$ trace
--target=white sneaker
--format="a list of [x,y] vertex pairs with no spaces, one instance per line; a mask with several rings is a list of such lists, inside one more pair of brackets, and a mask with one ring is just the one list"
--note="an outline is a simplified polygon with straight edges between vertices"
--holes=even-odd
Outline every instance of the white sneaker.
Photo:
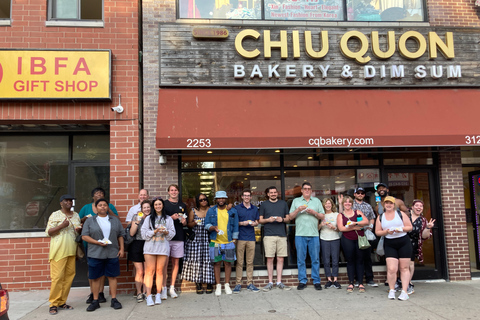
[[400,300],[405,301],[409,299],[409,295],[404,291],[402,289],[401,293],[398,298]]
[[147,306],[154,306],[154,303],[152,295],[148,295],[146,301]]
[[388,295],[388,299],[395,300],[395,292],[397,292],[393,289],[391,290],[390,290]]
[[232,291],[229,285],[229,283],[226,283],[225,286],[225,293],[228,295],[232,294]]
[[161,293],[161,300],[167,300],[167,287],[163,287]]
[[222,291],[221,286],[221,284],[217,284],[216,287],[215,294],[216,296],[220,296]]
[[173,298],[177,298],[178,296],[175,290],[175,287],[174,286],[170,286],[169,293],[172,299]]
[[155,297],[155,305],[160,305],[161,303],[161,294],[159,293],[157,293]]

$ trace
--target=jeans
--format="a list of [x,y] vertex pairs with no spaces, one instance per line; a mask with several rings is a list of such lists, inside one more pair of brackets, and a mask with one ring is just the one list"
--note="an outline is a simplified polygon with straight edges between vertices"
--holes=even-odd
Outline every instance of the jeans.
[[[324,240],[320,240],[322,251],[321,249],[325,273],[326,278],[333,277],[338,277],[339,267],[340,240],[341,239],[328,241]],[[330,263],[330,258],[332,262],[332,268],[331,270]]]
[[320,283],[320,277],[319,273],[320,263],[319,259],[320,249],[320,245],[319,236],[311,237],[295,236],[295,241],[297,256],[298,274],[298,278],[299,282],[305,284],[307,283],[306,264],[306,259],[307,249],[310,256],[311,262],[311,275],[314,284]]

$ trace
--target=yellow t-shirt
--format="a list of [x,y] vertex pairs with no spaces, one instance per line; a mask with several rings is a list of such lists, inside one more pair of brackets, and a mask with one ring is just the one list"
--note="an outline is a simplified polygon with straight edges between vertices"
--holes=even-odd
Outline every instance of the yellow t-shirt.
[[[58,261],[66,257],[76,255],[77,244],[75,240],[77,234],[74,229],[81,225],[80,219],[78,213],[74,212],[70,220],[71,222],[68,227],[61,230],[57,235],[51,236],[49,257],[49,261],[53,259],[54,261]],[[48,237],[48,230],[59,225],[64,221],[66,217],[64,213],[60,209],[50,215],[47,226],[45,231]]]
[[227,227],[228,229],[228,216],[229,218],[228,211],[225,209],[221,210],[217,208],[217,215],[218,229],[224,232],[222,233],[224,234],[220,234],[221,232],[217,234],[216,240],[212,241],[215,243],[221,244],[225,244],[229,243],[228,238]]

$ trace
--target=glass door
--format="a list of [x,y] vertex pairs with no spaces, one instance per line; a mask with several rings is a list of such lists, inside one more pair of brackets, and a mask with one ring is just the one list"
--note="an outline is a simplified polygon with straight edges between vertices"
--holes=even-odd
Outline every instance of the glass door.
[[420,264],[417,259],[415,266],[414,280],[419,279],[436,279],[445,278],[444,272],[445,268],[442,267],[444,264],[442,252],[445,252],[440,241],[443,236],[443,228],[441,228],[442,222],[439,218],[436,197],[436,189],[432,186],[439,185],[434,182],[433,169],[427,169],[423,170],[419,169],[386,169],[386,179],[384,179],[389,187],[389,194],[404,201],[405,205],[410,209],[414,199],[421,199],[424,203],[424,215],[427,220],[431,218],[436,219],[435,226],[433,229],[433,238],[426,240],[423,244],[424,263]]
[[[75,205],[75,211],[79,213],[83,206],[92,202],[91,190],[97,187],[101,187],[107,191],[106,197],[109,199],[109,189],[110,183],[109,179],[110,175],[110,168],[108,163],[102,164],[94,164],[77,163],[72,165],[73,174],[71,175],[73,178],[73,186],[69,190],[73,190],[73,194],[76,198]],[[76,287],[89,285],[87,273],[88,269],[86,258],[85,258],[76,262],[76,274],[72,286]]]
[[473,235],[473,241],[469,241],[470,245],[470,257],[475,256],[474,260],[471,257],[471,264],[472,272],[478,272],[480,269],[480,251],[479,247],[480,239],[479,235],[480,213],[480,171],[469,172],[470,198],[471,204],[470,217],[467,216],[467,222],[468,226],[469,238]]

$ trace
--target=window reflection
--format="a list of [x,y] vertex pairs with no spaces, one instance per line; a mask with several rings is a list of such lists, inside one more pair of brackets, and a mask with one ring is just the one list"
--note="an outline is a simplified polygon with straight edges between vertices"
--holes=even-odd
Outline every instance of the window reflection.
[[179,6],[180,18],[209,19],[261,19],[261,0],[179,0]]

